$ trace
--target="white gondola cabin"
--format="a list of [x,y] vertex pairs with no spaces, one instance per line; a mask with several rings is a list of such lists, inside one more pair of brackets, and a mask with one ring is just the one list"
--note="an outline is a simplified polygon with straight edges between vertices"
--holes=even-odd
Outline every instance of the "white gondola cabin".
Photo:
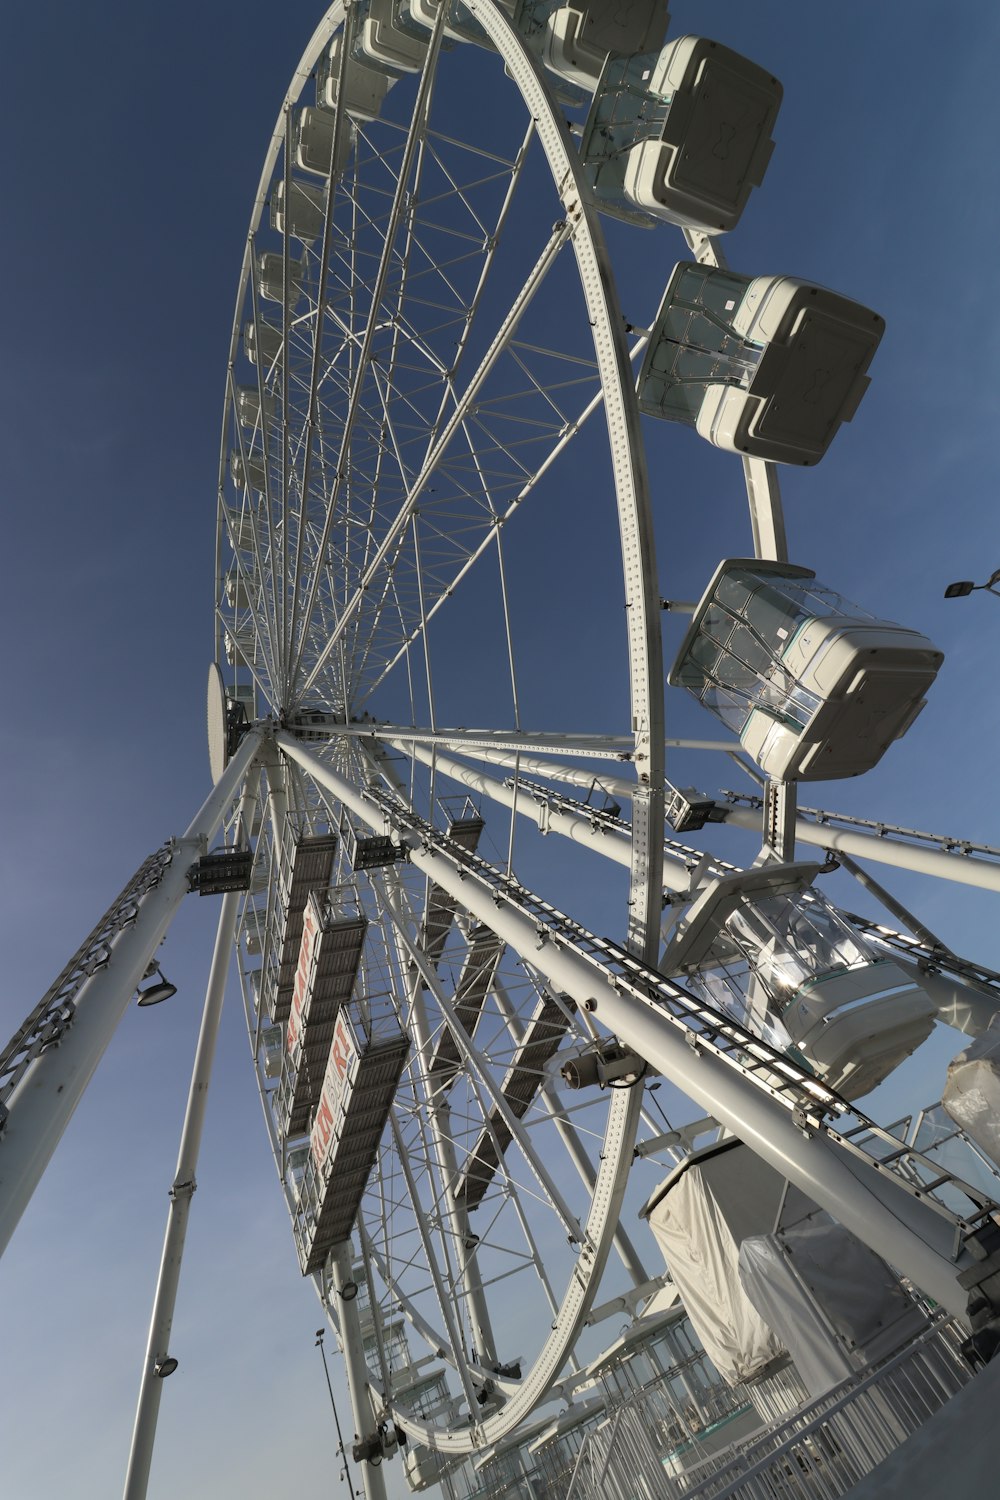
[[866,307],[812,283],[785,276],[751,277],[683,261],[674,268],[652,328],[638,382],[639,405],[645,413],[694,427],[704,439],[725,450],[776,462],[809,465],[821,459],[841,424],[852,418],[869,383],[867,371],[884,331],[884,319]]
[[250,608],[251,602],[251,593],[247,580],[237,572],[233,571],[226,575],[225,584],[225,593],[226,603],[231,610],[244,611]]
[[406,74],[420,71],[425,60],[430,39],[428,32],[410,19],[405,5],[398,0],[368,0],[359,7],[358,31],[359,35],[359,59],[371,66],[387,70],[397,78]]
[[261,1053],[264,1075],[267,1080],[277,1080],[280,1076],[281,1068],[285,1053],[283,1028],[277,1025],[268,1025],[261,1030]]
[[[237,416],[241,425],[252,430],[259,425],[262,408],[260,394],[256,386],[238,386],[235,393],[235,403]],[[271,421],[274,415],[274,399],[269,393],[265,393],[263,408],[266,418]]]
[[[257,259],[257,279],[259,296],[265,300],[282,303],[284,299],[285,277],[285,258],[282,252],[264,252]],[[305,275],[305,259],[287,258],[287,285],[289,306],[294,307],[300,299]]]
[[876,765],[890,744],[912,725],[944,657],[923,634],[877,618],[816,581],[813,571],[790,564],[754,559],[728,559],[721,563],[697,608],[669,678],[672,685],[684,687],[738,735],[744,749],[769,776],[780,779],[823,780],[859,775]]
[[547,4],[543,2],[519,7],[518,25],[544,23],[542,57],[546,67],[565,81],[589,92],[595,88],[609,54],[630,55],[649,52],[659,48],[664,38],[669,17],[665,0],[634,0],[626,6],[615,0],[590,0],[590,4]]
[[653,218],[718,234],[736,226],[753,188],[761,182],[775,145],[771,135],[782,97],[782,86],[768,71],[718,43],[700,37],[681,37],[657,53],[607,59],[582,136],[581,155],[601,209],[626,218]]
[[[251,552],[254,546],[255,536],[258,530],[254,516],[249,510],[226,506],[224,512],[226,520],[224,534],[236,552]],[[258,533],[257,539],[261,540]]]
[[902,968],[887,952],[868,942],[817,889],[804,887],[819,867],[805,864],[767,865],[721,877],[705,888],[682,916],[662,958],[665,971],[684,975],[684,983],[718,1009],[735,1017],[774,1047],[798,1053],[829,1086],[854,1099],[870,1092],[926,1039],[935,1025],[936,1005],[911,972]]
[[245,324],[243,332],[243,345],[246,356],[251,364],[256,365],[261,362],[265,371],[269,372],[281,353],[283,342],[282,329],[263,319]]
[[239,452],[234,450],[230,455],[230,475],[236,491],[240,493],[246,490],[257,493],[263,493],[265,489],[265,466],[261,455],[249,455],[245,457]]
[[251,631],[232,631],[226,630],[224,638],[225,657],[228,665],[240,668],[249,666],[255,655],[255,639]]
[[307,245],[313,242],[322,234],[326,205],[326,190],[319,186],[294,180],[290,180],[288,196],[289,210],[286,217],[285,206],[285,184],[283,179],[278,179],[272,191],[270,210],[271,227],[283,235],[287,224],[288,233]]
[[346,164],[353,146],[353,131],[346,125],[341,129],[337,159],[333,162],[335,117],[327,111],[311,107],[299,109],[294,119],[292,146],[293,159],[299,168],[325,178],[330,175],[332,166],[334,174],[340,172]]
[[[388,89],[394,80],[382,69],[366,66],[354,56],[348,56],[346,64],[342,61],[343,35],[338,33],[321,54],[316,67],[316,96],[318,107],[336,112],[339,101],[353,118],[364,121],[372,121],[377,118]],[[342,99],[339,92],[342,69],[345,69]]]

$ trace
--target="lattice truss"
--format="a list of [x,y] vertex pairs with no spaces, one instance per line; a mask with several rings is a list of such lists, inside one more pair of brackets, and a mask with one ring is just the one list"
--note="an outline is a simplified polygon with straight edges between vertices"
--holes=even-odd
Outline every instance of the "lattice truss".
[[[253,351],[257,369],[241,363],[237,386],[252,377],[258,389],[230,402],[232,464],[225,481],[229,535],[242,585],[231,591],[223,622],[269,701],[289,705],[303,696],[355,714],[503,527],[597,399],[600,387],[565,224],[547,218],[539,198],[561,212],[539,160],[533,127],[517,108],[487,122],[463,111],[458,140],[440,87],[408,150],[409,108],[390,93],[379,121],[344,125],[346,160],[329,205],[320,178],[292,168],[290,144],[270,186],[272,206],[288,175],[294,216],[296,182],[309,190],[324,212],[313,215],[314,239],[305,241],[261,227],[252,246],[253,284],[246,286],[244,348]],[[495,253],[501,232],[505,239],[502,271]]]
[[[607,1103],[591,1095],[560,1099],[550,1076],[558,1049],[589,1038],[571,1002],[546,990],[535,972],[486,928],[446,901],[441,891],[407,863],[365,874],[353,871],[344,848],[350,816],[319,787],[286,762],[288,805],[284,848],[278,853],[266,818],[258,830],[254,886],[244,908],[241,942],[244,990],[252,1032],[272,1015],[279,962],[275,934],[282,920],[280,861],[288,859],[292,840],[338,832],[330,889],[365,915],[368,923],[352,1006],[377,1005],[389,997],[412,1045],[355,1226],[378,1328],[390,1331],[403,1319],[418,1347],[460,1352],[459,1377],[515,1359],[531,1323],[549,1326],[559,1304],[544,1267],[580,1241],[591,1187],[568,1163],[553,1169],[553,1146],[569,1126],[592,1161],[600,1154]],[[384,1390],[411,1379],[414,1348],[405,1338],[387,1337],[367,1349],[372,1378]],[[488,1291],[507,1281],[500,1298],[515,1297],[520,1315],[508,1326],[494,1330],[494,1348],[485,1350],[468,1287]],[[369,777],[372,764],[355,740],[330,740],[323,757],[360,782]],[[290,1140],[282,1135],[280,1083],[264,1085],[272,1142],[287,1191]],[[446,1008],[458,1015],[465,1041],[459,1045],[446,1019]],[[454,799],[441,799],[438,822],[447,828]]]

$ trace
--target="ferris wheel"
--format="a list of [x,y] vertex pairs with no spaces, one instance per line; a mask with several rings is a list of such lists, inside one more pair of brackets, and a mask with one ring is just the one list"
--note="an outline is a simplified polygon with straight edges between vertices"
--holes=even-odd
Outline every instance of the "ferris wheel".
[[[937,1169],[933,1193],[918,1158],[863,1115],[856,1102],[920,1045],[941,1015],[974,1033],[994,1014],[999,976],[951,955],[868,875],[893,917],[887,926],[842,913],[822,892],[832,865],[865,856],[997,889],[997,852],[797,808],[797,782],[861,775],[910,727],[941,660],[931,641],[849,602],[787,551],[776,465],[814,465],[862,400],[883,324],[876,311],[808,281],[730,271],[720,245],[765,177],[782,87],[762,66],[702,37],[667,38],[665,7],[368,0],[329,9],[298,66],[265,157],[242,266],[229,356],[219,474],[214,659],[207,698],[214,792],[183,840],[145,865],[3,1055],[13,1107],[29,1066],[60,1082],[89,1003],[114,990],[90,1048],[99,1056],[187,886],[226,893],[221,933],[235,947],[257,1083],[299,1259],[341,1336],[367,1493],[384,1494],[378,1464],[401,1444],[413,1487],[508,1436],[590,1358],[611,1316],[649,1309],[666,1275],[625,1224],[702,1132],[733,1130],[951,1311],[964,1313],[966,1273],[994,1204]],[[654,534],[671,541],[669,475],[647,472],[646,445],[658,421],[683,425],[726,454],[749,502],[750,542],[727,544],[698,601],[665,598]],[[154,1315],[145,1392],[168,1372],[169,1294]],[[753,794],[726,798],[699,787],[711,761],[747,772]],[[750,864],[735,864],[725,825],[757,833]],[[682,1120],[655,1090],[663,1078],[694,1101]],[[146,1423],[132,1496],[143,1493],[152,1436]],[[225,823],[227,849],[204,851]],[[677,709],[664,714],[666,667]],[[225,954],[211,978],[220,1004]]]
[[[588,813],[550,811],[552,829],[611,843],[636,951],[655,953],[660,903],[657,823],[662,824],[662,672],[651,520],[628,343],[599,222],[561,112],[521,34],[493,9],[451,28],[429,13],[423,26],[331,11],[306,53],[265,165],[241,281],[220,476],[219,653],[230,664],[229,711],[278,717],[283,764],[271,771],[281,814],[257,845],[261,886],[244,919],[242,966],[259,993],[247,994],[256,1053],[275,1048],[265,1108],[285,1184],[305,1204],[312,1184],[291,1181],[304,1153],[287,1150],[318,1105],[336,1000],[317,1006],[284,1060],[300,1006],[289,979],[303,920],[317,928],[316,948],[338,942],[356,1023],[382,1042],[395,1095],[357,1221],[368,1287],[386,1331],[400,1323],[448,1365],[469,1416],[425,1421],[404,1402],[396,1413],[416,1437],[464,1448],[511,1430],[567,1361],[614,1238],[635,1285],[648,1279],[627,1236],[614,1228],[633,1148],[641,1091],[620,1091],[571,1120],[543,1071],[569,1039],[591,1042],[571,1000],[548,991],[537,971],[434,881],[399,864],[400,848],[361,823],[342,786],[400,807],[509,879],[521,865],[517,820],[538,815],[529,770],[548,774],[553,754],[570,784],[599,786],[609,758],[639,767],[633,853],[604,791]],[[548,507],[543,530],[579,521],[605,539],[620,531],[627,607],[618,653],[618,733],[559,731],[558,686],[529,659],[554,648],[545,618],[559,603],[558,579],[538,578],[534,610],[525,601],[535,513]],[[311,858],[324,902],[291,926],[273,920]],[[339,1267],[305,1234],[297,1211],[302,1268],[354,1282],[351,1257]],[[512,1343],[507,1298],[522,1309],[523,1337],[552,1328],[536,1349]],[[373,1362],[391,1400],[393,1350],[380,1347]],[[568,1249],[577,1306],[560,1315]],[[474,650],[455,649],[458,601]],[[459,716],[495,727],[438,731]],[[393,1029],[410,1037],[393,1074]],[[583,471],[588,485],[576,498],[558,492]],[[659,23],[652,9],[635,39],[641,46]],[[584,91],[563,79],[564,96],[578,108]],[[303,81],[316,73],[316,102],[304,103]],[[602,586],[622,587],[601,558]]]
[[[699,37],[665,42],[666,10],[654,2],[609,19],[604,8],[371,3],[328,12],[297,69],[265,161],[243,264],[231,345],[219,482],[216,660],[209,691],[216,775],[248,726],[268,721],[253,878],[236,943],[264,1112],[300,1255],[342,1335],[362,1456],[380,1461],[399,1434],[446,1457],[481,1449],[511,1433],[579,1360],[605,1268],[621,1308],[652,1297],[663,1269],[645,1265],[619,1219],[636,1161],[659,1172],[685,1144],[643,1091],[649,1067],[683,1078],[649,1036],[650,1008],[722,1069],[708,1124],[741,1075],[729,1116],[780,1155],[780,1126],[840,1112],[921,1043],[935,1008],[914,980],[837,913],[814,886],[824,858],[794,863],[796,780],[859,774],[909,727],[941,659],[930,641],[853,606],[788,558],[775,463],[814,464],[863,396],[883,322],[872,310],[805,281],[730,273],[718,246],[766,169],[782,88],[759,66]],[[743,465],[756,556],[721,563],[693,617],[671,678],[715,713],[727,735],[673,744],[749,756],[763,772],[760,808],[724,807],[664,780],[662,611],[639,409],[692,427]],[[604,225],[683,252],[644,328],[625,323]],[[666,797],[676,833],[727,817],[762,824],[764,861],[749,873],[662,835]],[[576,860],[603,865],[600,932],[572,919]],[[778,1003],[793,961],[804,975],[849,970],[802,1015]],[[618,639],[594,639],[588,623],[595,589],[621,599]],[[806,951],[820,945],[828,963],[810,974]],[[660,914],[673,896],[683,916],[671,925]]]

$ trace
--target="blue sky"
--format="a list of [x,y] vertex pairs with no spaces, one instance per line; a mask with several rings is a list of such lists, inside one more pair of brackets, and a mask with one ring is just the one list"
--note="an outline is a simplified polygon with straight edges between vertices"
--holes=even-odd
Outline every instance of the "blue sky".
[[[7,537],[3,557],[5,834],[0,865],[5,972],[0,1029],[11,1032],[143,856],[186,824],[208,786],[202,686],[211,645],[215,473],[227,344],[246,224],[266,142],[289,75],[321,12],[314,4],[133,7],[114,0],[89,13],[16,9],[0,66],[7,125],[6,297],[0,414]],[[888,320],[869,395],[820,468],[785,480],[792,557],[861,603],[930,634],[948,657],[920,724],[864,781],[817,789],[803,800],[1000,844],[995,796],[997,606],[983,595],[946,604],[940,593],[951,578],[984,575],[1000,563],[996,504],[996,300],[985,274],[1000,234],[992,157],[999,121],[992,75],[1000,16],[976,7],[977,28],[945,26],[930,4],[807,8],[786,4],[674,4],[671,35],[702,30],[771,68],[786,87],[770,172],[727,247],[734,270],[810,276],[878,309]],[[103,1500],[120,1486],[216,907],[190,900],[164,948],[164,969],[181,990],[173,1006],[128,1015],[0,1269],[7,1381],[0,1419],[10,1500]],[[165,1389],[151,1493],[256,1500],[327,1475],[335,1441],[313,1336],[319,1305],[299,1277],[248,1071],[237,1005],[230,1004],[210,1109],[173,1342],[182,1368]],[[697,597],[720,554],[749,550],[745,508],[732,461],[675,427],[647,427],[663,594]],[[616,564],[571,528],[535,556],[535,579],[572,576],[567,637],[586,614],[596,669],[579,680],[579,728],[610,727],[600,705],[621,693],[603,674],[600,620],[620,599]],[[976,893],[902,878],[892,884],[958,950],[1000,965],[993,905]],[[609,227],[626,316],[643,323],[683,246],[669,231],[637,238]],[[934,1099],[959,1038],[943,1032],[905,1070],[912,1104]],[[679,703],[670,727],[712,734],[715,726]],[[717,767],[676,765],[677,779],[707,780]],[[579,895],[589,921],[601,902],[593,887]]]

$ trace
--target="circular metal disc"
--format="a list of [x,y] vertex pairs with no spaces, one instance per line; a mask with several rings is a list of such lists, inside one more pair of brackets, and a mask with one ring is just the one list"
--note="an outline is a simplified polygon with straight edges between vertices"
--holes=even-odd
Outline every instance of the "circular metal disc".
[[209,668],[207,691],[207,725],[210,768],[213,782],[217,782],[225,769],[228,760],[227,747],[227,723],[226,692],[221,671],[214,661]]

